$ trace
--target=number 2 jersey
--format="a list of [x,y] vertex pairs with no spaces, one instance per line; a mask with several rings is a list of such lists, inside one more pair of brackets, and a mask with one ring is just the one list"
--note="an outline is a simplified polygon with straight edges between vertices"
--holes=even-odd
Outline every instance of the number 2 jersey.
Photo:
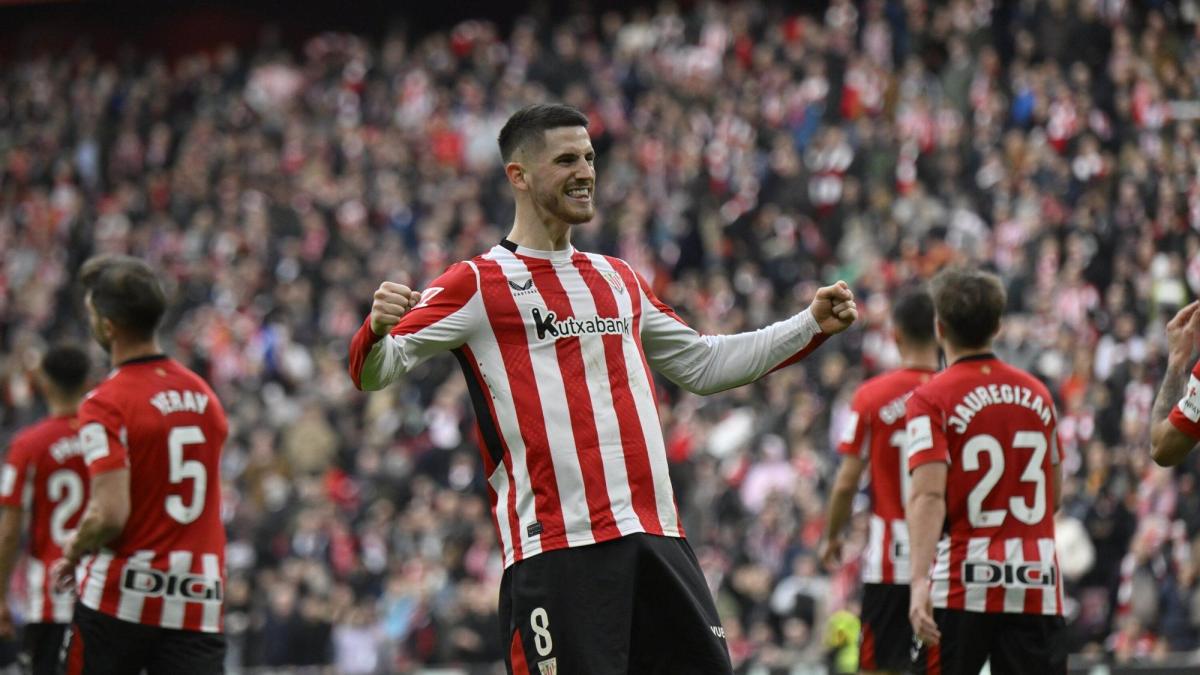
[[867,583],[907,584],[909,580],[908,534],[905,519],[908,475],[907,471],[905,419],[906,401],[914,389],[933,377],[933,371],[904,367],[875,377],[860,385],[851,402],[851,414],[838,447],[840,454],[856,456],[869,463],[871,510],[868,545],[864,553],[862,580]]
[[1061,579],[1055,553],[1054,502],[1054,476],[1059,460],[1055,410],[1048,389],[1034,377],[987,354],[962,358],[914,392],[907,404],[908,470],[937,461],[949,464],[946,485],[946,533],[938,544],[932,575],[931,597],[934,607],[978,612],[1062,615]]
[[26,513],[28,525],[26,576],[28,603],[26,621],[30,623],[70,623],[75,597],[69,592],[57,593],[48,573],[52,564],[62,557],[62,546],[68,536],[77,526],[88,497],[88,473],[81,454],[78,438],[79,424],[74,414],[49,417],[27,428],[13,439],[0,474],[0,506],[20,508]]
[[222,631],[225,536],[221,516],[220,454],[229,429],[225,413],[209,386],[196,374],[164,355],[126,361],[86,397],[79,410],[80,442],[90,475],[129,468],[131,511],[123,531],[96,554],[84,557],[77,572],[80,601],[87,607],[122,620],[147,625],[206,632]]

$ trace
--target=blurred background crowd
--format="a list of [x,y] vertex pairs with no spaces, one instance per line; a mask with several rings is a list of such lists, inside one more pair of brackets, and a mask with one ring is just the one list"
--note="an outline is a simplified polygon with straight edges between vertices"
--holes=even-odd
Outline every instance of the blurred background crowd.
[[18,43],[0,65],[0,444],[43,412],[27,373],[49,340],[87,337],[73,276],[84,258],[103,251],[141,255],[164,273],[174,305],[163,332],[167,351],[211,380],[231,416],[223,467],[229,574],[227,617],[231,668],[311,666],[357,675],[451,665],[473,673],[503,672],[495,606],[501,567],[465,384],[452,358],[434,358],[400,386],[367,395],[355,391],[345,369],[348,342],[384,278],[420,287],[450,264],[488,249],[505,234],[513,213],[494,138],[509,113],[526,103],[559,99],[587,112],[598,157],[598,217],[573,233],[576,247],[625,257],[701,333],[730,333],[755,328],[803,309],[819,282],[849,280],[860,299],[861,326],[827,344],[806,361],[741,389],[701,399],[658,381],[661,413],[684,524],[718,600],[737,672],[789,673],[795,663],[852,665],[858,570],[865,523],[857,519],[845,568],[824,571],[815,556],[849,396],[861,381],[898,362],[887,324],[891,291],[953,262],[987,267],[1007,283],[1010,310],[998,345],[1001,356],[1045,379],[1057,399],[1066,471],[1059,535],[1073,650],[1144,662],[1200,647],[1200,491],[1193,462],[1174,472],[1148,462],[1148,416],[1164,361],[1163,325],[1174,310],[1200,294],[1200,5],[1194,0],[831,0],[806,13],[763,2],[738,0],[551,12],[537,7],[508,21],[466,20],[442,29],[319,33],[291,46],[267,25],[250,44],[223,44],[168,59],[130,47],[103,55],[83,40],[60,51]]

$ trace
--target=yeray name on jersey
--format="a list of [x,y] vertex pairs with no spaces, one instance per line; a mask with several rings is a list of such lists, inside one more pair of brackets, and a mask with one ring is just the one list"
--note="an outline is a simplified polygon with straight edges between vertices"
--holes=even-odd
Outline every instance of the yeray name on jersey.
[[1040,395],[1035,395],[1030,389],[1020,386],[1011,386],[1007,384],[990,384],[986,386],[978,386],[972,392],[965,394],[960,403],[955,406],[953,415],[948,418],[947,422],[954,427],[957,433],[964,434],[971,420],[976,414],[988,406],[1000,404],[1020,405],[1035,412],[1046,427],[1050,426],[1052,419],[1052,412]]
[[203,393],[186,390],[182,392],[175,390],[158,391],[149,401],[163,416],[177,412],[192,412],[203,414],[208,406],[209,398]]

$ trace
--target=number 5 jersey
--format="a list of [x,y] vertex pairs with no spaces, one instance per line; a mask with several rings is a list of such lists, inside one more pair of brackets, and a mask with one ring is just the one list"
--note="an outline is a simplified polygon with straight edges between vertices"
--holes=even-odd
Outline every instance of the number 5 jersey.
[[1033,376],[986,354],[962,358],[914,392],[907,404],[908,459],[909,471],[932,462],[948,463],[946,486],[946,531],[937,548],[932,577],[931,597],[934,607],[969,611],[1062,615],[1061,581],[1055,553],[1054,494],[1059,454],[1054,405],[1046,387]]
[[123,531],[96,554],[84,557],[77,572],[80,601],[87,607],[122,620],[147,625],[206,632],[222,631],[225,537],[221,516],[220,454],[229,429],[226,416],[216,396],[202,378],[175,361],[162,355],[126,361],[86,397],[79,410],[80,443],[90,476],[125,468],[130,471],[130,514]]

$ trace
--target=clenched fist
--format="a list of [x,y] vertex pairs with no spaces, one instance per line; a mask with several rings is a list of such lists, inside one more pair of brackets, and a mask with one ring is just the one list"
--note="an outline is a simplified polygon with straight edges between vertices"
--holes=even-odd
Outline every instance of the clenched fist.
[[370,317],[371,330],[378,336],[386,336],[405,314],[419,303],[421,294],[404,285],[388,281],[384,281],[374,293]]
[[810,306],[810,310],[824,334],[832,335],[844,331],[857,319],[857,311],[852,292],[846,282],[838,281],[834,285],[819,288]]

